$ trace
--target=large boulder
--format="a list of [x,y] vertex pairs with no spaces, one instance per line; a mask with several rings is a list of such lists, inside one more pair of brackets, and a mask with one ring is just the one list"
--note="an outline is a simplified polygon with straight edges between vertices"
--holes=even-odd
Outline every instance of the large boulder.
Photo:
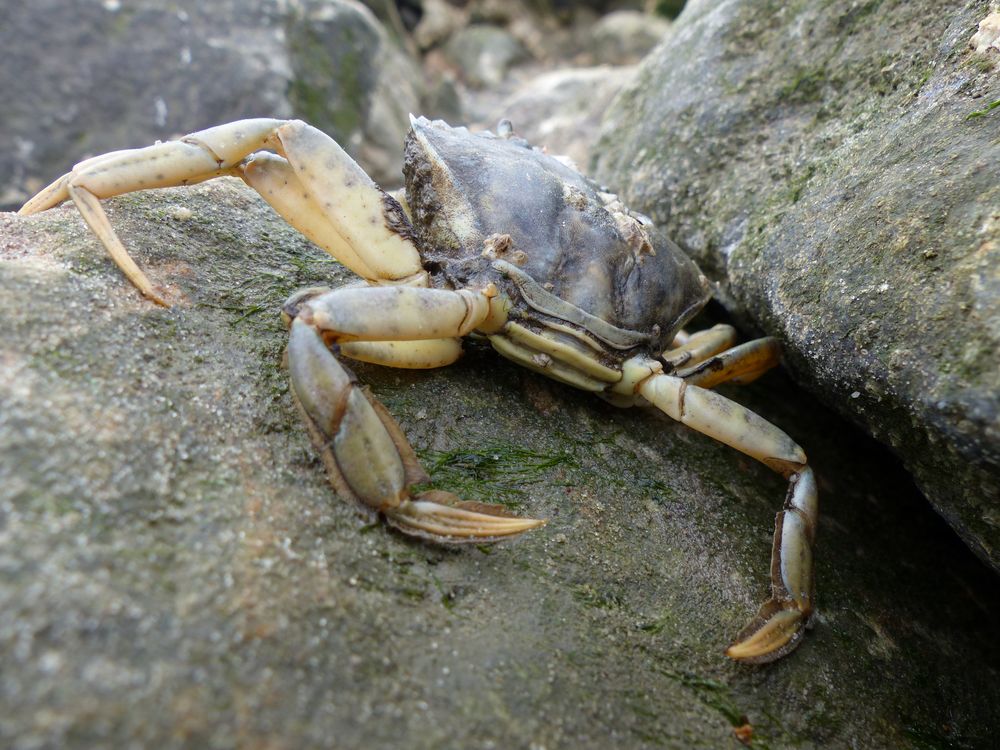
[[274,0],[223,0],[216,2],[146,0],[124,3],[39,0],[6,8],[0,30],[0,43],[7,59],[0,80],[0,206],[14,206],[83,157],[127,147],[141,146],[216,124],[246,117],[303,117],[332,135],[379,180],[395,183],[401,182],[402,139],[408,127],[408,112],[419,110],[420,78],[416,66],[405,57],[366,8],[349,0],[311,0],[291,4]]
[[796,4],[693,0],[675,23],[672,37],[647,58],[633,82],[609,111],[594,162],[598,177],[621,190],[628,202],[661,223],[717,282],[720,301],[749,328],[779,336],[785,342],[788,362],[798,379],[901,456],[932,504],[984,560],[1000,571],[1000,174],[999,56],[996,49],[972,50],[970,39],[990,9],[985,1],[946,6],[930,0],[897,3],[815,0]]
[[483,128],[494,129],[501,119],[511,119],[517,133],[537,147],[544,148],[550,153],[567,156],[580,166],[588,164],[600,127],[601,119],[609,104],[635,73],[636,66],[598,66],[582,68],[561,68],[531,77],[516,88],[500,102],[494,105],[479,124]]
[[595,64],[624,65],[637,63],[669,34],[670,22],[658,16],[633,10],[619,10],[603,16],[592,25],[579,41],[584,55],[590,55]]
[[505,79],[511,67],[528,59],[527,51],[515,36],[501,27],[487,24],[472,24],[456,31],[448,40],[444,48],[445,55],[465,83],[474,88],[496,87]]
[[[291,401],[281,363],[285,334],[276,311],[290,291],[318,283],[343,284],[350,274],[283,224],[242,182],[223,180],[107,201],[109,214],[138,261],[175,304],[166,310],[141,298],[112,264],[71,206],[28,218],[0,215],[0,669],[0,745],[11,748],[174,747],[557,748],[738,748],[734,733],[767,747],[987,747],[1000,723],[1000,585],[935,516],[879,448],[773,373],[751,387],[727,391],[793,433],[807,449],[820,477],[823,508],[817,551],[819,619],[799,650],[776,664],[756,669],[727,662],[721,650],[765,596],[773,520],[786,484],[765,467],[654,413],[620,409],[518,368],[476,344],[452,367],[421,373],[359,365],[357,373],[400,420],[438,487],[545,517],[549,524],[513,544],[445,550],[403,538],[366,519],[331,491]],[[894,505],[870,501],[887,493],[900,498]]]

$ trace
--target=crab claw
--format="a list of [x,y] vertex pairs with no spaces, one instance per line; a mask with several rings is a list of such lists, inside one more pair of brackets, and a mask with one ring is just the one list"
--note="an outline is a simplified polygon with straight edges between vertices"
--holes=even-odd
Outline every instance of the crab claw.
[[[381,404],[366,391],[332,353],[315,327],[302,319],[306,315],[298,314],[290,322],[288,361],[294,398],[305,420],[308,431],[324,462],[331,482],[340,495],[357,500],[363,506],[382,514],[392,526],[405,533],[444,544],[496,541],[514,536],[545,523],[540,520],[514,517],[502,506],[462,501],[450,493],[432,490],[412,497],[410,487],[430,481],[401,429]],[[302,311],[286,304],[285,313],[290,317]]]

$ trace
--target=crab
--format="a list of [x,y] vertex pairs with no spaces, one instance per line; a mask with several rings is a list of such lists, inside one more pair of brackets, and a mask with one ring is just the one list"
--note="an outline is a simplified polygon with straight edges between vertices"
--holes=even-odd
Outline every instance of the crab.
[[168,304],[121,244],[99,200],[141,189],[191,184],[227,174],[245,180],[289,223],[364,280],[361,285],[300,291],[286,302],[281,313],[289,331],[287,358],[292,394],[337,494],[375,512],[401,532],[444,544],[506,540],[543,524],[542,520],[515,516],[499,505],[466,501],[442,490],[415,490],[430,482],[398,424],[342,363],[343,358],[402,368],[437,368],[457,361],[467,334],[487,340],[500,354],[532,370],[620,405],[643,403],[766,464],[789,480],[786,500],[776,518],[771,567],[771,595],[724,653],[735,660],[760,664],[786,655],[800,643],[813,615],[813,544],[818,512],[816,480],[803,450],[784,432],[737,403],[710,389],[720,383],[747,383],[778,363],[781,349],[773,337],[735,345],[735,330],[726,324],[689,334],[682,329],[710,298],[710,285],[691,260],[648,221],[561,160],[529,145],[503,120],[495,133],[479,133],[413,117],[405,148],[405,194],[394,197],[380,189],[333,139],[303,122],[253,118],[202,130],[177,140],[90,158],[28,200],[19,213],[32,214],[71,200],[130,282],[153,303]]

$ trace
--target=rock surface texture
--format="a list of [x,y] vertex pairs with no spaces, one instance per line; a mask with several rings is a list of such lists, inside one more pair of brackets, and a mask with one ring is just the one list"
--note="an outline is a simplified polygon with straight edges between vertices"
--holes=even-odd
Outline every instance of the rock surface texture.
[[347,0],[312,0],[290,3],[279,0],[224,0],[208,4],[187,0],[172,3],[150,0],[122,3],[42,0],[14,4],[0,23],[0,44],[8,57],[0,89],[0,206],[15,207],[81,157],[144,145],[243,117],[302,117],[330,133],[377,178],[390,183],[400,181],[399,168],[409,112],[419,110],[421,79],[364,5]]
[[[276,310],[291,291],[319,283],[343,284],[349,274],[283,224],[241,183],[229,180],[108,200],[109,214],[138,261],[175,304],[167,310],[147,302],[124,281],[71,206],[30,218],[0,215],[0,624],[0,745],[18,750],[41,747],[330,747],[407,748],[736,748],[735,730],[752,732],[756,747],[985,747],[1000,719],[1000,587],[925,505],[902,472],[881,463],[878,450],[772,373],[753,387],[728,392],[799,438],[820,472],[823,507],[817,554],[819,621],[795,655],[762,669],[726,661],[722,649],[764,598],[774,514],[786,490],[782,479],[759,464],[656,414],[614,407],[517,367],[474,345],[457,365],[427,373],[355,367],[406,429],[438,487],[547,518],[548,525],[514,544],[446,551],[402,538],[365,518],[331,491],[291,400],[281,364],[285,335]],[[870,502],[885,492],[902,497],[897,505]]]
[[987,1],[945,5],[929,1],[762,2],[693,0],[675,24],[672,39],[648,57],[633,82],[609,112],[595,160],[597,177],[621,190],[626,201],[664,226],[719,284],[719,298],[739,320],[784,340],[788,364],[824,401],[859,424],[899,454],[927,497],[977,554],[1000,571],[1000,170],[1000,53],[988,48],[976,53],[969,41],[991,9]]

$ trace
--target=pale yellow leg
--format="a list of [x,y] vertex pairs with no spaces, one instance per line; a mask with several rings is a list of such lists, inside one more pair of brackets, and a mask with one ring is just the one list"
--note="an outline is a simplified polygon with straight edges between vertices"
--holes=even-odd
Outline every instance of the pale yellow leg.
[[[375,185],[362,169],[328,136],[302,122],[262,119],[240,121],[193,133],[177,141],[103,155],[78,163],[71,172],[55,181],[20,208],[20,214],[34,214],[71,198],[129,280],[146,296],[165,305],[146,275],[135,265],[112,228],[98,200],[129,192],[152,188],[192,184],[223,175],[239,176],[258,189],[292,224],[349,267],[370,281],[427,285],[420,257],[411,237],[409,221],[400,205]],[[265,155],[247,159],[262,149],[275,149],[283,158]]]
[[289,223],[314,243],[325,250],[341,263],[366,280],[373,280],[379,277],[364,261],[323,212],[312,195],[299,181],[291,165],[282,157],[266,152],[261,152],[254,155],[241,170],[240,176],[252,187]]
[[818,516],[818,495],[814,476],[803,450],[784,432],[744,407],[714,392],[689,383],[685,379],[670,375],[654,374],[639,384],[638,391],[644,398],[673,418],[738,450],[759,460],[789,479],[789,490],[782,511],[777,514],[771,567],[772,597],[761,606],[757,615],[739,634],[726,653],[733,659],[755,663],[771,661],[791,652],[801,640],[813,612],[813,569],[812,550]]
[[401,430],[384,408],[364,391],[328,348],[335,343],[346,355],[365,355],[376,361],[405,360],[409,367],[432,367],[452,361],[458,356],[458,337],[490,321],[490,297],[485,294],[406,287],[368,287],[292,297],[285,309],[291,327],[288,358],[293,390],[312,437],[325,462],[332,483],[339,492],[384,515],[389,523],[404,532],[441,543],[486,542],[514,536],[544,523],[540,520],[515,517],[498,505],[464,501],[448,492],[433,490],[411,495],[409,487],[429,481]]
[[682,378],[690,385],[697,385],[704,388],[710,388],[724,382],[740,385],[750,383],[780,363],[781,349],[779,341],[771,336],[750,341],[717,354],[697,363],[678,370],[673,374]]
[[391,367],[406,369],[430,369],[445,366],[456,361],[461,355],[461,340],[457,338],[411,341],[384,341],[372,342],[364,341],[346,342],[340,345],[340,354],[359,361]]
[[694,364],[731,347],[736,342],[736,330],[731,326],[723,324],[718,324],[709,329],[698,331],[691,334],[681,333],[675,339],[671,348],[663,352],[662,359],[673,369]]

